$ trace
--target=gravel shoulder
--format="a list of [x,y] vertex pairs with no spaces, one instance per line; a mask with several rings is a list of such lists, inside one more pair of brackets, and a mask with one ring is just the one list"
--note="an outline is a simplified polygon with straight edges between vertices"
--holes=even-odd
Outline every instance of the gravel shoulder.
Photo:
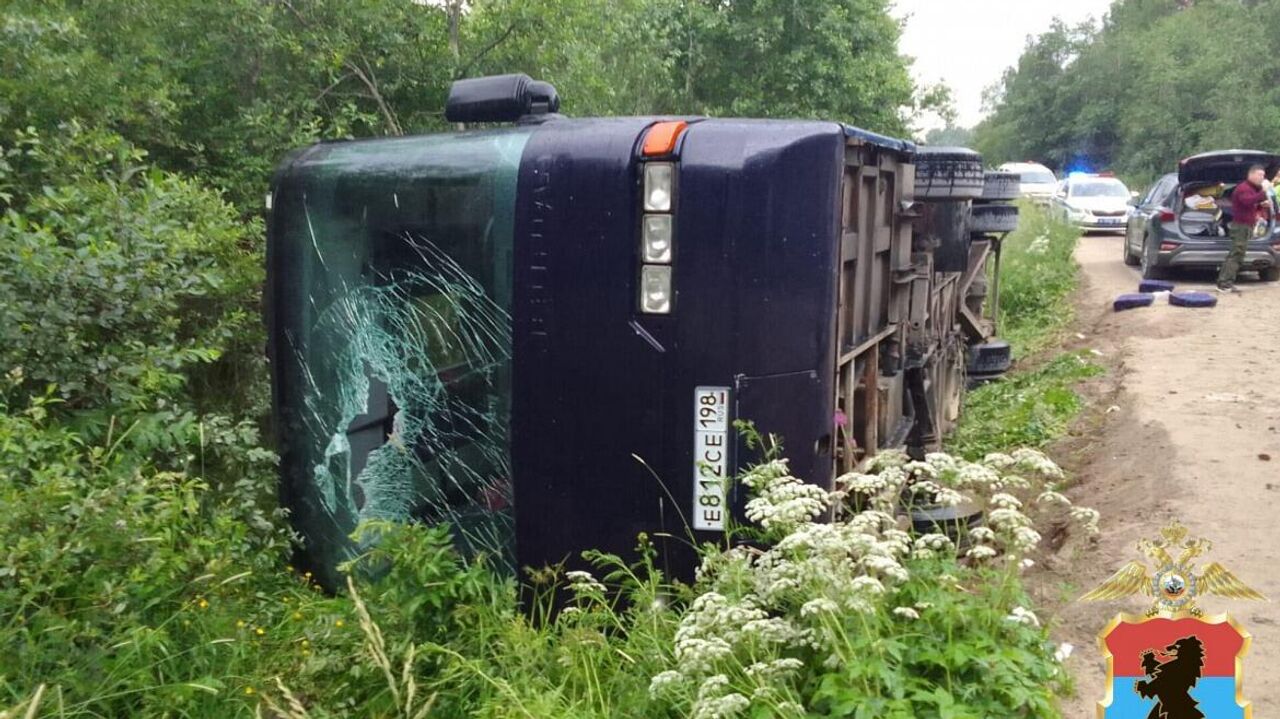
[[[1076,679],[1077,695],[1062,703],[1063,715],[1071,719],[1095,716],[1096,701],[1104,695],[1105,667],[1096,643],[1097,633],[1117,611],[1143,612],[1148,604],[1137,600],[1085,605],[1073,601],[1128,561],[1139,558],[1134,545],[1175,517],[1214,546],[1199,562],[1218,561],[1267,596],[1280,600],[1280,321],[1280,285],[1242,280],[1243,294],[1223,296],[1215,309],[1187,309],[1163,305],[1113,314],[1109,304],[1118,293],[1136,291],[1140,276],[1121,262],[1120,237],[1086,235],[1075,252],[1084,277],[1077,310],[1083,346],[1098,350],[1112,370],[1099,384],[1086,389],[1094,405],[1074,437],[1059,452],[1078,482],[1070,493],[1077,503],[1098,508],[1103,514],[1101,541],[1095,546],[1070,548],[1050,559],[1032,580],[1041,605],[1056,609],[1056,638],[1077,647],[1069,665]],[[1276,714],[1280,701],[1280,603],[1235,602],[1207,596],[1200,604],[1210,613],[1229,612],[1254,635],[1246,661],[1244,693],[1261,717]],[[1212,277],[1204,273],[1174,277],[1180,288],[1212,291]]]

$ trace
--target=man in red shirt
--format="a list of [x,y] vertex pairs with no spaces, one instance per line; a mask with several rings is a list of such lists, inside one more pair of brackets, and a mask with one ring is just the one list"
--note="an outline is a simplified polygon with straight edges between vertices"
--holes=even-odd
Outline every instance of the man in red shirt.
[[1218,276],[1217,285],[1220,291],[1230,291],[1234,289],[1234,284],[1240,267],[1245,259],[1249,242],[1253,236],[1255,226],[1260,216],[1263,207],[1269,207],[1270,200],[1263,184],[1265,177],[1265,168],[1260,165],[1255,165],[1250,168],[1245,181],[1237,185],[1231,196],[1231,205],[1232,215],[1230,227],[1231,248]]

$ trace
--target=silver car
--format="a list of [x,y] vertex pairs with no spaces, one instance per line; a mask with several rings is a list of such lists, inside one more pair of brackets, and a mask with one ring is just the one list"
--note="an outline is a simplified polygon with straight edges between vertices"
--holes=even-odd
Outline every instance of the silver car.
[[1051,205],[1053,210],[1063,221],[1087,232],[1095,231],[1124,232],[1131,201],[1135,195],[1119,180],[1113,177],[1089,174],[1073,174],[1061,183]]

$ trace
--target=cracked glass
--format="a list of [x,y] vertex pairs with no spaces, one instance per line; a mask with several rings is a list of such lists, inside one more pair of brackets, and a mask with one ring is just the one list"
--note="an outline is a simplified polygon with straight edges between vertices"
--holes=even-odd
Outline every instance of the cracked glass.
[[329,569],[362,548],[350,535],[365,520],[448,522],[463,550],[511,562],[513,534],[508,440],[513,219],[519,161],[529,129],[513,128],[497,131],[321,145],[300,154],[275,190],[271,256],[277,414],[284,475],[283,495],[313,563]]

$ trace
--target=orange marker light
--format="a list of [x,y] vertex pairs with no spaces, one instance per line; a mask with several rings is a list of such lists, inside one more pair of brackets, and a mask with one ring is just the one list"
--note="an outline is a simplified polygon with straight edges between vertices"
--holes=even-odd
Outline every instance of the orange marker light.
[[650,128],[645,137],[642,149],[642,156],[662,156],[671,154],[674,150],[679,137],[686,129],[688,124],[684,121],[658,122]]

